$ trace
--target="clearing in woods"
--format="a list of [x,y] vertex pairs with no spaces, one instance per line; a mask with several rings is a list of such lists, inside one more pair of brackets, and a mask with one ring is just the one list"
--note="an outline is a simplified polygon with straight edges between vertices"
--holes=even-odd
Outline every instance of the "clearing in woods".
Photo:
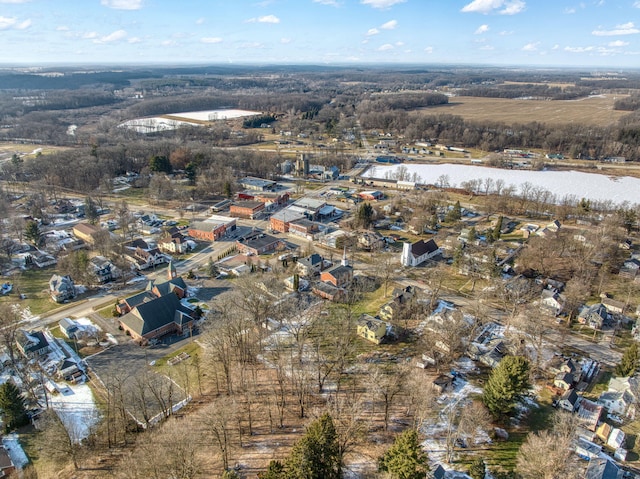
[[557,125],[574,123],[579,124],[598,126],[605,126],[616,123],[619,119],[630,112],[613,110],[614,100],[625,95],[618,95],[606,94],[575,100],[535,100],[471,97],[459,96],[450,98],[449,103],[445,105],[439,105],[419,110],[427,114],[446,113],[461,116],[464,120],[501,122],[509,124],[537,122]]

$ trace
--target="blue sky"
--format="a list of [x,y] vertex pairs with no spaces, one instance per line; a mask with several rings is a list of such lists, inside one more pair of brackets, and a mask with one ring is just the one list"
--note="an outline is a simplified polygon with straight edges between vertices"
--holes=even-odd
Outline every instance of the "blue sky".
[[370,63],[451,63],[505,65],[589,66],[605,68],[640,68],[640,0],[263,0],[0,0],[0,64],[86,63],[311,63],[315,64]]

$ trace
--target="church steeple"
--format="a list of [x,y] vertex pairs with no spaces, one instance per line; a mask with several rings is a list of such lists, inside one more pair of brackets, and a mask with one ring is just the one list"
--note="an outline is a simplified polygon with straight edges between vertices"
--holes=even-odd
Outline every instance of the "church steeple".
[[341,261],[341,265],[344,266],[348,266],[348,262],[346,250],[346,246],[344,247],[343,256]]
[[170,261],[168,267],[168,280],[171,280],[176,278],[177,276],[177,272],[175,267],[172,261]]

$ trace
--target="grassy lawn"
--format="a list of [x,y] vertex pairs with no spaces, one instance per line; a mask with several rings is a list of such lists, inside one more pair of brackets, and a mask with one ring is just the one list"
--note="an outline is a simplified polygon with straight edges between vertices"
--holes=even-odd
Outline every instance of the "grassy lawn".
[[201,347],[197,343],[193,342],[188,344],[174,352],[156,361],[154,368],[161,369],[166,371],[166,368],[175,368],[175,366],[170,366],[168,363],[169,360],[183,353],[189,354],[192,357],[185,361],[191,362],[193,356],[201,351]]
[[[22,308],[28,307],[33,314],[41,314],[61,306],[52,301],[49,295],[49,288],[48,283],[51,276],[55,273],[55,269],[50,267],[42,269],[30,269],[13,278],[14,287],[12,292],[5,296],[0,297],[0,302],[13,303],[19,303]],[[27,299],[21,300],[19,299],[19,294],[25,294]]]

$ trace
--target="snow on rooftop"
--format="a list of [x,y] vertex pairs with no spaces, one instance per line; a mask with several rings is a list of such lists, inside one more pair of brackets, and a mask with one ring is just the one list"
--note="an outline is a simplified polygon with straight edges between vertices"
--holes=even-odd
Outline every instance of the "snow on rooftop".
[[11,460],[17,469],[22,469],[30,462],[20,443],[17,434],[12,433],[4,436],[2,440],[3,445],[11,459]]

